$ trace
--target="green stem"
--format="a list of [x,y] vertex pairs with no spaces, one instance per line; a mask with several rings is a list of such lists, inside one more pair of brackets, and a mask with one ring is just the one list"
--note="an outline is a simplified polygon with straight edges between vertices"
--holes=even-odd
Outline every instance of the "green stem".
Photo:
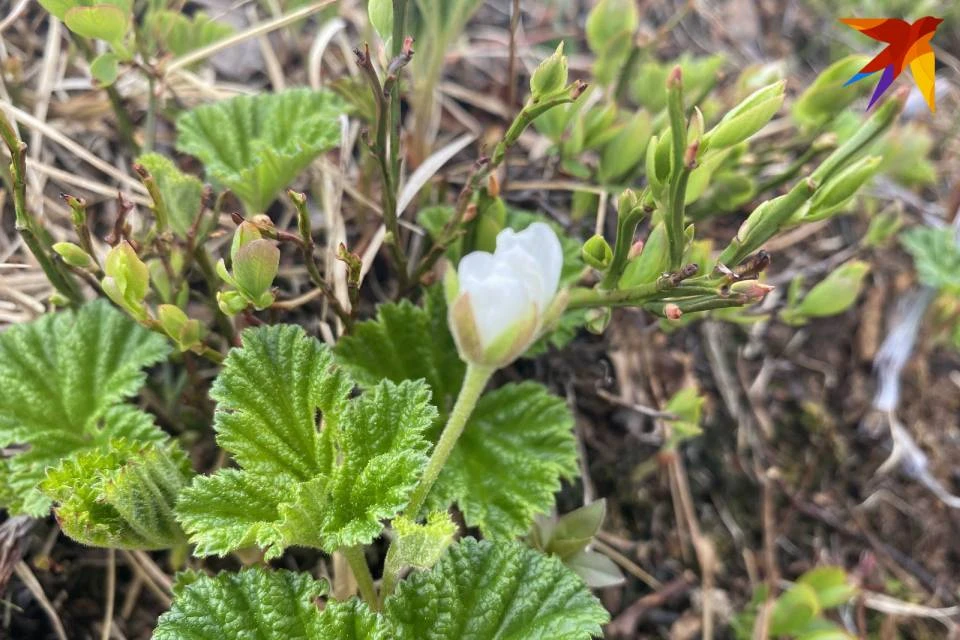
[[409,517],[416,519],[429,493],[463,431],[463,430],[495,368],[470,363],[467,367],[461,389],[451,413],[424,471],[419,483],[415,489],[404,512]]
[[686,186],[690,171],[685,162],[686,142],[686,117],[684,111],[680,67],[675,67],[668,81],[668,115],[670,123],[673,162],[668,194],[668,207],[665,221],[669,245],[670,265],[671,269],[680,268],[684,250],[684,203]]
[[388,596],[392,594],[398,583],[401,566],[397,561],[395,552],[396,546],[392,543],[387,552],[380,587],[380,593],[379,608],[382,609],[384,602]]
[[[390,87],[390,107],[392,127],[390,133],[390,164],[393,176],[398,180],[400,173],[400,156],[399,149],[400,143],[401,113],[399,79]],[[391,58],[395,58],[401,54],[405,33],[407,0],[393,0],[393,25],[391,47]]]
[[360,593],[364,601],[375,611],[379,608],[377,595],[373,578],[368,565],[361,544],[348,547],[344,547],[340,550],[344,555],[357,582]]
[[55,289],[74,305],[81,303],[83,298],[76,282],[62,263],[54,260],[51,255],[49,236],[27,209],[26,198],[26,145],[20,139],[12,123],[0,111],[0,137],[8,148],[11,156],[10,170],[12,181],[15,218],[15,228]]
[[714,287],[679,284],[674,274],[666,274],[655,281],[636,286],[623,289],[611,290],[583,288],[575,288],[570,291],[566,310],[582,308],[618,306],[640,306],[647,302],[667,297],[671,298],[694,295],[718,295],[718,290]]

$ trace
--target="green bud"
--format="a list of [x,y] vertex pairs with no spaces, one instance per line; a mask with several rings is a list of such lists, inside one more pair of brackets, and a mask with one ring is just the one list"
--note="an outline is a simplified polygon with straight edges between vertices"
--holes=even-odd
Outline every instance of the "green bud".
[[652,126],[649,114],[644,110],[638,110],[618,133],[602,150],[599,165],[599,174],[602,181],[607,182],[614,182],[627,178],[644,159],[652,130]]
[[64,262],[72,267],[84,269],[89,268],[93,266],[92,258],[79,246],[70,242],[59,242],[52,246],[53,250],[64,260]]
[[628,188],[623,191],[618,198],[617,209],[619,216],[625,216],[634,209],[641,206],[640,197],[634,190]]
[[851,55],[834,63],[821,72],[814,81],[795,101],[791,110],[794,118],[805,127],[812,128],[832,120],[834,118],[861,95],[866,86],[863,82],[853,86],[844,86],[848,79],[861,69],[869,58],[862,55]]
[[885,245],[899,230],[904,222],[899,211],[894,207],[887,211],[883,211],[872,217],[865,239],[866,246],[877,247]]
[[585,326],[587,330],[596,335],[601,335],[609,324],[612,316],[612,311],[610,307],[590,308],[586,314]]
[[189,318],[179,307],[171,304],[163,304],[158,306],[157,311],[159,323],[167,335],[177,344],[181,352],[201,347],[201,326],[198,320]]
[[237,228],[234,235],[231,247],[231,260],[236,262],[237,255],[241,248],[251,242],[262,238],[262,234],[255,224],[249,221],[243,221]]
[[701,140],[705,129],[704,118],[702,113],[699,108],[695,106],[687,130],[687,140],[692,142]]
[[55,308],[64,308],[69,306],[73,303],[69,298],[55,291],[49,295],[48,300],[51,306]]
[[856,301],[861,291],[864,279],[870,269],[869,262],[854,260],[840,266],[814,287],[809,292],[795,309],[788,309],[783,316],[786,321],[792,323],[802,323],[804,319],[837,315],[849,309]]
[[627,288],[653,282],[669,267],[669,245],[664,224],[662,222],[655,225],[649,234],[644,244],[640,255],[628,262],[627,266],[620,280],[619,288]]
[[238,291],[231,290],[227,291],[221,291],[217,293],[217,300],[220,310],[227,316],[232,317],[242,312],[248,306],[248,302],[245,296]]
[[543,61],[539,65],[532,75],[530,81],[530,88],[533,99],[537,100],[563,90],[566,86],[568,74],[568,64],[567,59],[563,52],[564,43],[561,41],[554,53]]
[[544,551],[549,554],[559,556],[561,560],[565,560],[582,551],[592,540],[602,525],[606,514],[606,505],[605,500],[599,500],[586,505],[553,520],[543,533],[548,533],[548,539],[544,541],[545,545]]
[[147,312],[143,304],[149,285],[149,270],[145,263],[140,260],[132,246],[124,240],[110,250],[105,258],[104,269],[105,276],[101,283],[104,292],[119,306],[123,308],[136,318],[141,320],[147,318]]
[[826,184],[815,192],[810,204],[810,211],[804,218],[805,222],[824,219],[840,210],[852,200],[858,189],[871,179],[879,167],[881,160],[880,156],[866,156],[839,173]]
[[257,309],[261,309],[271,305],[274,297],[268,292],[278,272],[279,266],[280,252],[276,245],[273,241],[263,239],[253,240],[242,246],[235,257],[232,267],[232,273],[237,287]]
[[608,242],[600,235],[594,235],[584,243],[581,250],[581,254],[585,263],[594,268],[602,271],[608,268],[613,258],[613,252]]
[[703,148],[720,149],[735,145],[749,138],[765,126],[781,107],[785,96],[785,81],[780,81],[754,92],[728,113],[724,117],[713,129],[705,135]]
[[624,36],[630,37],[639,25],[639,15],[636,7],[636,3],[632,0],[600,0],[589,13],[585,25],[585,31],[588,45],[593,52],[598,55],[607,54],[614,48],[619,48]]

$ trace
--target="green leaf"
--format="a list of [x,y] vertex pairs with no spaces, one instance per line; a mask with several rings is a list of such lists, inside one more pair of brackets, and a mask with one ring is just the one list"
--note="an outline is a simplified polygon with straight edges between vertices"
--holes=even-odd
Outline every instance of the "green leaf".
[[371,24],[383,42],[388,43],[392,37],[393,23],[394,18],[393,13],[393,4],[392,0],[369,0],[368,5],[368,13]]
[[859,296],[864,280],[870,269],[869,263],[857,260],[853,260],[839,266],[812,289],[803,299],[797,309],[802,317],[825,317],[839,314],[851,307]]
[[389,303],[379,305],[376,319],[356,324],[353,331],[339,341],[334,349],[338,361],[363,385],[372,385],[383,378],[400,383],[405,380],[424,379],[431,389],[433,402],[444,416],[449,412],[462,383],[465,367],[457,352],[455,344],[447,326],[446,308],[441,287],[433,287],[427,291],[423,307],[416,306],[405,299],[398,304]]
[[338,637],[331,635],[321,635],[321,619],[323,615],[315,603],[316,598],[327,593],[326,582],[314,580],[309,574],[282,570],[270,571],[259,568],[248,568],[235,573],[221,573],[214,577],[186,574],[186,581],[180,575],[174,589],[175,599],[170,610],[160,616],[152,640],[250,640],[254,639],[313,640]]
[[811,586],[801,583],[797,583],[776,600],[771,615],[769,627],[769,636],[794,635],[800,633],[819,614],[821,610],[816,593]]
[[589,550],[583,550],[564,561],[565,566],[575,573],[591,588],[603,588],[620,585],[625,582],[625,577],[617,565],[605,555]]
[[100,39],[112,44],[121,42],[127,31],[130,14],[115,6],[108,4],[101,4],[92,6],[76,6],[67,10],[64,16],[64,22],[68,29],[80,36],[90,38]]
[[510,538],[526,532],[536,515],[550,511],[554,504],[554,495],[560,488],[562,479],[572,480],[578,473],[576,444],[572,431],[573,419],[564,400],[549,393],[543,386],[532,381],[518,384],[509,384],[482,396],[427,501],[429,510],[439,510],[454,502],[458,503],[468,525],[479,527],[485,537]]
[[392,524],[396,536],[388,551],[387,563],[399,568],[410,567],[421,569],[428,569],[435,565],[452,541],[457,528],[447,511],[430,513],[425,524],[421,524],[404,516],[397,517]]
[[119,72],[119,58],[114,52],[107,52],[100,55],[91,62],[90,67],[91,74],[100,84],[105,86],[113,84],[117,79]]
[[391,637],[401,640],[488,640],[492,638],[534,640],[577,640],[601,636],[601,627],[608,619],[608,613],[579,579],[556,558],[547,557],[517,542],[494,543],[467,538],[450,548],[445,557],[430,571],[416,573],[400,584],[397,592],[385,602],[385,614],[394,633]]
[[145,379],[142,368],[166,358],[169,348],[164,338],[141,327],[103,300],[83,306],[79,311],[49,314],[33,322],[12,326],[0,335],[0,447],[27,445],[25,451],[19,448],[6,460],[0,475],[0,488],[10,512],[43,516],[48,512],[51,501],[40,493],[38,486],[46,470],[72,454],[97,447],[113,438],[124,437],[137,442],[159,441],[165,437],[148,415],[122,402],[139,391]]
[[180,491],[193,475],[186,454],[174,443],[137,443],[125,440],[112,440],[101,448],[81,452],[48,471],[41,488],[46,495],[57,504],[55,511],[58,521],[66,534],[86,545],[132,549],[164,549],[184,544],[187,538],[173,517],[173,506]]
[[[148,153],[138,157],[137,162],[145,167],[156,181],[166,208],[171,229],[181,238],[186,238],[202,209],[203,184],[197,177],[181,172],[170,158],[157,153]],[[208,229],[200,229],[198,235],[201,239],[205,235]]]
[[335,364],[329,349],[291,324],[248,329],[243,335],[243,348],[232,350],[210,392],[218,404],[213,421],[219,445],[231,454],[242,469],[224,469],[211,476],[198,478],[182,494],[176,510],[199,555],[222,554],[253,544],[266,548],[268,557],[276,557],[288,545],[316,546],[328,551],[372,541],[382,530],[381,521],[395,517],[406,502],[425,464],[427,443],[422,434],[437,416],[424,383],[408,381],[396,384],[385,380],[350,401],[346,400],[354,384]]
[[74,7],[90,7],[106,5],[112,6],[118,8],[128,17],[132,11],[132,0],[40,0],[41,6],[63,22],[67,12]]
[[820,606],[824,609],[836,607],[849,601],[857,592],[856,587],[849,581],[846,573],[842,567],[829,566],[813,568],[802,575],[797,582],[811,587],[816,593]]
[[317,156],[339,144],[340,126],[337,118],[345,111],[345,104],[335,93],[298,88],[278,93],[253,96],[240,96],[212,104],[198,107],[181,115],[177,120],[177,150],[196,156],[203,163],[209,176],[230,189],[243,201],[250,213],[262,213],[281,190],[292,182]]
[[377,615],[370,610],[366,603],[356,598],[352,598],[344,602],[328,600],[321,614],[317,627],[318,630],[314,640],[392,640],[393,636],[384,631],[389,625],[382,616]]
[[[442,510],[457,501],[471,526],[479,526],[486,535],[518,536],[529,527],[535,514],[549,511],[553,505],[553,495],[560,487],[560,480],[577,475],[575,442],[572,433],[573,420],[564,402],[536,383],[506,386],[482,397],[440,477],[429,502],[432,510]],[[448,329],[441,291],[431,289],[423,309],[406,302],[380,305],[377,319],[356,324],[351,335],[343,338],[334,349],[338,359],[363,385],[382,379],[397,381],[423,378],[432,388],[432,401],[443,417],[452,407],[463,377],[463,369]],[[508,477],[502,477],[504,467],[513,470]]]
[[166,51],[174,56],[179,57],[225,38],[234,33],[234,28],[227,23],[216,21],[203,12],[197,12],[191,17],[177,11],[157,10],[148,13],[144,20],[144,27],[152,49]]
[[960,249],[957,245],[954,231],[950,227],[939,229],[919,226],[910,229],[901,235],[901,242],[906,250],[913,256],[915,268],[921,282],[927,286],[956,293],[960,291]]

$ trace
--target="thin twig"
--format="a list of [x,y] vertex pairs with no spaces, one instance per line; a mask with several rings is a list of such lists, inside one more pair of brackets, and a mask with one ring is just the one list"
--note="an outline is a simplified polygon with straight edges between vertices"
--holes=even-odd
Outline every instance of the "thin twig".
[[44,610],[59,640],[68,640],[64,627],[55,608],[43,591],[42,587],[38,580],[25,562],[22,560],[16,564],[14,571],[24,585]]
[[107,550],[106,587],[106,602],[104,614],[104,619],[101,632],[101,640],[109,640],[113,623],[116,583],[116,561],[115,550],[111,548]]

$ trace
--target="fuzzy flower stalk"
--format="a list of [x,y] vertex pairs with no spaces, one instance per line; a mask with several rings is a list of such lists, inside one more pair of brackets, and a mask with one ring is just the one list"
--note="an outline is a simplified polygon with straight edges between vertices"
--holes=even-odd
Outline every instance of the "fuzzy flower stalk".
[[519,232],[507,228],[497,235],[495,252],[475,251],[462,258],[456,271],[450,270],[444,281],[449,310],[448,321],[460,355],[468,366],[459,395],[420,481],[405,512],[411,518],[417,517],[432,487],[461,434],[487,382],[494,371],[511,363],[529,348],[562,312],[566,303],[566,291],[558,292],[563,258],[561,245],[555,233],[547,224],[538,222]]

